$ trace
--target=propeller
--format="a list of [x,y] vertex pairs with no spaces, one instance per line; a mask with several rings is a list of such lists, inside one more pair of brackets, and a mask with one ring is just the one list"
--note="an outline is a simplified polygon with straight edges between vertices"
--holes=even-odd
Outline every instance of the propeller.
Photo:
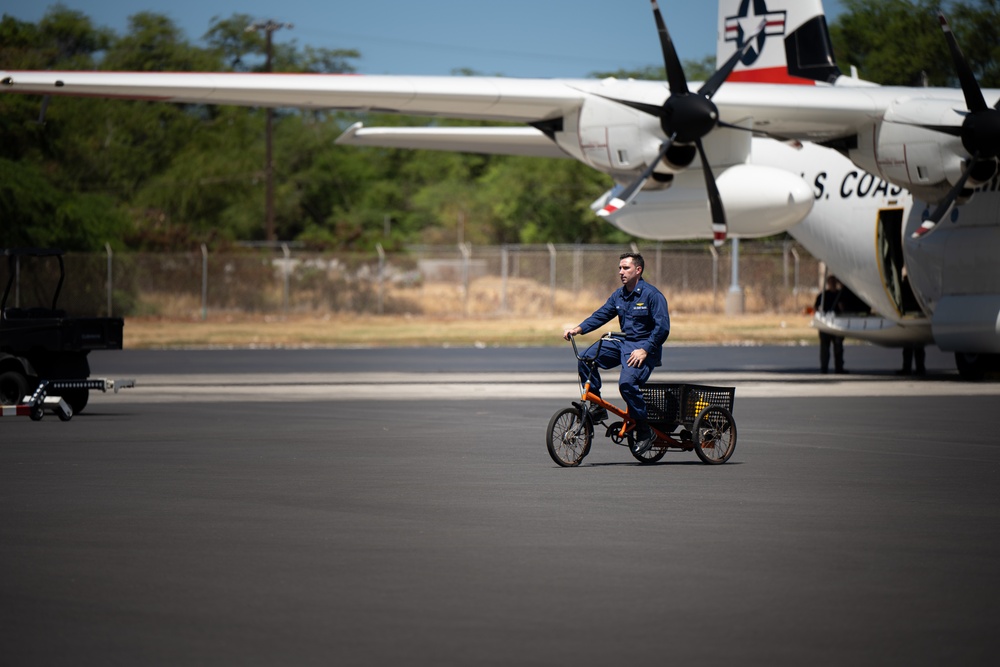
[[992,162],[994,172],[996,160],[1000,152],[1000,101],[992,108],[988,106],[973,72],[943,14],[939,14],[939,21],[948,44],[965,99],[968,110],[960,128],[936,126],[927,126],[927,128],[961,137],[962,145],[973,156],[966,164],[959,179],[929,217],[912,234],[912,238],[920,238],[931,232],[949,211],[960,195],[968,178],[977,167],[984,162]]
[[597,214],[606,217],[620,210],[636,196],[675,142],[695,145],[701,159],[711,210],[714,242],[717,247],[726,241],[727,230],[726,217],[715,178],[705,154],[701,139],[720,124],[718,109],[711,99],[750,47],[754,38],[765,28],[766,20],[762,21],[754,33],[745,37],[743,44],[702,86],[696,93],[690,92],[682,66],[656,0],[650,0],[660,40],[669,85],[670,95],[662,106],[622,100],[615,101],[658,118],[666,137],[656,157],[637,178],[606,204]]

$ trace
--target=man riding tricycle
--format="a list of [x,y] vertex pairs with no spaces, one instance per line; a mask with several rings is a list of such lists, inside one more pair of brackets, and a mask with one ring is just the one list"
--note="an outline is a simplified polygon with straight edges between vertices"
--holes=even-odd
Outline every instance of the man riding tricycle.
[[[640,388],[646,405],[647,425],[654,437],[647,447],[638,435],[638,422],[629,409],[623,410],[593,393],[589,376],[581,381],[581,400],[556,412],[550,420],[546,433],[546,444],[552,459],[561,466],[577,466],[589,452],[598,425],[615,444],[626,445],[640,464],[660,461],[668,450],[694,451],[705,464],[724,464],[733,455],[737,439],[737,429],[732,413],[735,388],[681,383],[647,383]],[[596,358],[580,354],[573,339],[574,352],[581,363],[596,370]],[[599,341],[597,347],[615,339],[615,334],[608,334]],[[619,420],[608,423],[610,415],[615,415]]]
[[[619,263],[619,276],[622,284],[601,307],[579,325],[564,331],[564,338],[572,342],[581,380],[581,401],[556,413],[551,420],[547,432],[547,444],[551,457],[561,466],[576,466],[589,451],[595,425],[605,423],[613,413],[623,420],[606,426],[606,435],[619,444],[626,444],[640,462],[657,462],[669,448],[694,449],[705,463],[723,463],[731,456],[736,440],[736,430],[732,415],[734,389],[693,385],[647,383],[654,367],[661,365],[662,347],[670,332],[669,309],[665,298],[659,290],[643,280],[644,262],[640,253],[622,253]],[[601,398],[601,370],[620,366],[619,390],[628,407],[623,411]],[[622,333],[602,337],[582,355],[577,348],[574,336],[594,331],[617,317]]]

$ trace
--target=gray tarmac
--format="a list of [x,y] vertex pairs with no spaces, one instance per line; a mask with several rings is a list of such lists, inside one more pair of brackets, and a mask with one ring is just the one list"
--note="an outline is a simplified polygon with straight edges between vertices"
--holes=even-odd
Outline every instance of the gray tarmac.
[[94,376],[137,378],[137,388],[94,396],[87,410],[70,421],[0,418],[0,641],[4,665],[122,664],[305,665],[633,665],[998,664],[1000,614],[1000,384],[958,382],[950,356],[929,349],[927,378],[897,378],[898,351],[850,345],[847,351],[848,376],[820,376],[814,347],[711,348],[674,346],[655,380],[736,385],[737,448],[727,465],[705,466],[691,453],[668,453],[659,465],[639,466],[625,449],[599,437],[581,468],[558,468],[544,449],[548,418],[576,397],[571,355],[564,349],[234,350],[94,353]]

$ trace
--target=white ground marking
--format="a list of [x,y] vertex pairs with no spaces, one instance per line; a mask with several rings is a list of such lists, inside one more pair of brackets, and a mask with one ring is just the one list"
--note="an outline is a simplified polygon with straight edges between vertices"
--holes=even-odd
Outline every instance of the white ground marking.
[[[490,373],[364,373],[153,375],[136,377],[136,387],[116,394],[91,392],[91,402],[143,402],[326,401],[374,400],[577,399],[581,393],[573,373],[497,373],[496,382],[491,382]],[[955,375],[932,379],[873,375],[836,375],[736,372],[732,373],[678,373],[654,377],[652,381],[727,386],[735,386],[737,398],[928,396],[1000,395],[1000,383],[973,383],[959,381]],[[605,383],[614,382],[615,375],[605,378]]]

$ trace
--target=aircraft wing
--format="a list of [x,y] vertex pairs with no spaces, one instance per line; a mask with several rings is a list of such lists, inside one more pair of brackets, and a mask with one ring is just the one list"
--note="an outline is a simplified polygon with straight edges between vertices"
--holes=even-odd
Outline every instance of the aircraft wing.
[[559,117],[579,106],[586,95],[561,81],[480,77],[426,77],[311,74],[205,73],[163,73],[0,71],[0,92],[46,95],[64,95],[131,99],[185,103],[393,112],[415,115],[530,122]]
[[377,127],[367,128],[359,121],[346,130],[335,142],[341,145],[372,146],[409,149],[425,149],[475,153],[555,158],[572,158],[563,151],[544,133],[532,127]]
[[[609,105],[600,124],[635,123],[628,108],[619,102],[661,105],[670,93],[665,82],[626,80],[522,79],[498,77],[447,77],[372,75],[41,71],[0,71],[0,93],[118,98],[184,103],[370,111],[421,116],[532,123],[577,116],[585,105]],[[899,97],[912,97],[921,89],[885,87],[805,86],[731,82],[722,86],[714,98],[722,120],[732,123],[752,122],[753,128],[791,139],[821,141],[854,135],[871,127]],[[964,104],[961,90],[928,89],[920,95]]]
[[[425,116],[532,123],[566,117],[578,112],[584,103],[598,98],[613,105],[619,100],[661,105],[669,93],[664,82],[625,80],[520,79],[499,77],[438,77],[371,75],[224,73],[191,73],[39,71],[0,71],[0,92],[116,98],[185,103],[304,108],[386,112]],[[889,97],[880,93],[884,88],[801,87],[776,85],[730,83],[722,87],[715,99],[724,121],[738,122],[752,117],[754,126],[791,138],[818,140],[852,135],[883,111]]]

